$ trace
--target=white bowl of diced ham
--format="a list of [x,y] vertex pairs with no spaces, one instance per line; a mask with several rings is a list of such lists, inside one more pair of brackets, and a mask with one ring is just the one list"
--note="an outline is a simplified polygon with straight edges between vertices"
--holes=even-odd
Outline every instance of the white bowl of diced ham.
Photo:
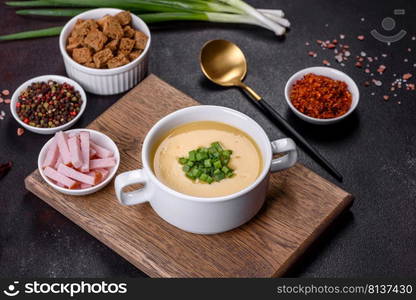
[[38,168],[41,175],[46,182],[56,190],[64,194],[81,196],[93,193],[105,187],[113,178],[119,166],[120,160],[120,156],[119,151],[115,143],[106,135],[97,131],[89,129],[74,129],[63,132],[57,132],[54,137],[47,142],[41,150],[38,159]]

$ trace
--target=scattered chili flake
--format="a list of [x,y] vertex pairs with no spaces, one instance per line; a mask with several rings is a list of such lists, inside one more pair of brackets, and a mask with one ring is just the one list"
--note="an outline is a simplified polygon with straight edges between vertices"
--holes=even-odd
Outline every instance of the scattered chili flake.
[[363,65],[362,62],[357,61],[355,64],[356,67],[361,68],[362,68]]
[[380,65],[377,70],[377,72],[381,74],[384,73],[385,69],[386,71],[386,66],[384,65]]
[[330,62],[327,60],[323,60],[322,63],[327,66],[330,66]]
[[402,78],[404,79],[402,80],[407,80],[411,78],[412,76],[413,75],[409,73],[405,73],[407,74],[404,74]]
[[6,104],[10,104],[11,103],[11,99],[4,99],[4,103]]
[[2,93],[4,96],[8,96],[10,93],[10,91],[6,89],[2,91]]
[[12,166],[12,162],[6,162],[8,163],[4,163],[0,164],[0,178],[4,177],[8,172],[11,168]]
[[364,35],[361,35],[357,36],[357,39],[360,40],[364,40],[365,38],[365,36]]
[[386,102],[387,101],[389,100],[389,96],[388,95],[384,95],[383,98]]
[[311,73],[306,75],[295,83],[290,93],[290,99],[295,108],[302,113],[314,118],[325,119],[338,117],[346,113],[350,109],[352,101],[352,96],[345,82],[336,80],[323,76]]
[[24,129],[20,127],[17,129],[17,134],[18,136],[22,136],[24,133]]
[[308,54],[308,55],[312,57],[316,57],[317,55],[317,53],[313,51],[309,51]]

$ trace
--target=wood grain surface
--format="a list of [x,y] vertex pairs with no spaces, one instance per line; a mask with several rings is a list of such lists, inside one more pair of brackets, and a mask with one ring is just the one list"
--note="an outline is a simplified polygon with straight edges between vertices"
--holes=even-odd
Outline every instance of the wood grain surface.
[[[158,217],[147,203],[130,207],[121,206],[116,199],[112,182],[104,189],[92,195],[77,197],[60,194],[47,185],[36,170],[25,179],[26,188],[35,194],[151,277],[269,277],[282,276],[285,272],[341,211],[351,204],[353,197],[338,187],[298,163],[295,167],[272,175],[267,201],[258,215],[246,224],[232,231],[214,235],[199,235],[188,233],[174,227]],[[199,104],[197,102],[153,75],[151,75],[107,110],[87,127],[103,132],[115,141],[119,148],[121,156],[121,161],[118,173],[141,167],[140,156],[141,146],[146,133],[157,120],[169,113],[181,108]]]

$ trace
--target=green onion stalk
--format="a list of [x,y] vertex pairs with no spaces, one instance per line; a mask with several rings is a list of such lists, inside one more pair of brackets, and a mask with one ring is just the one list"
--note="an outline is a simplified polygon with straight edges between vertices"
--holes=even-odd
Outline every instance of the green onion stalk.
[[[5,2],[8,6],[25,9],[16,10],[17,14],[22,15],[60,17],[73,17],[87,10],[97,7],[112,7],[132,11],[130,12],[135,13],[147,23],[153,23],[171,21],[204,21],[226,23],[235,23],[255,25],[271,30],[277,35],[281,35],[285,33],[285,27],[290,27],[289,21],[284,18],[284,11],[275,9],[256,9],[241,0],[83,0],[30,0],[28,1],[17,1]],[[54,27],[44,29],[27,31],[8,35],[0,36],[0,41],[44,37],[58,35],[63,27]]]

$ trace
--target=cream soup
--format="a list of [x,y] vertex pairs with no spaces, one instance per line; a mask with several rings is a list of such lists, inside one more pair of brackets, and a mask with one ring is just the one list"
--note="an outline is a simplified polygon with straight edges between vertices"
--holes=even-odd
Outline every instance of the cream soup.
[[[167,186],[181,193],[193,196],[202,197],[216,197],[228,195],[235,193],[247,187],[253,183],[261,173],[263,166],[262,156],[256,143],[252,138],[242,131],[234,127],[220,122],[203,121],[189,123],[180,126],[168,132],[154,148],[153,163],[153,170],[157,178]],[[178,159],[181,157],[187,156],[189,151],[202,147],[209,147],[212,143],[218,141],[225,148],[233,151],[230,159],[229,166],[234,170],[234,174],[231,178],[227,178],[218,182],[214,182],[210,184],[187,178]]]

